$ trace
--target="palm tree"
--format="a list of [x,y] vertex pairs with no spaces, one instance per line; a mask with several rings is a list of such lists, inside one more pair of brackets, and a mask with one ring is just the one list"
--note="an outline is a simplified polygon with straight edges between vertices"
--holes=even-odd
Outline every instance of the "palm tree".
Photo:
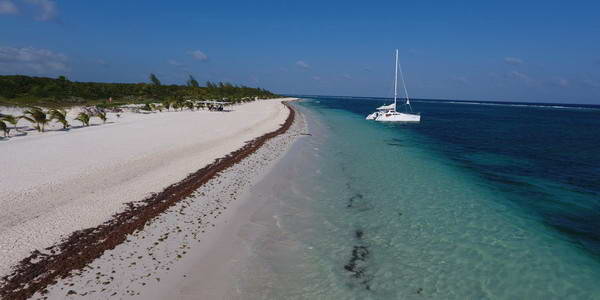
[[59,109],[51,109],[49,112],[50,118],[51,120],[55,120],[63,125],[63,129],[67,129],[69,126],[69,124],[67,120],[67,113],[65,110]]
[[147,103],[140,109],[143,110],[148,111],[152,111],[153,109],[151,105],[152,104]]
[[161,86],[161,83],[157,76],[155,74],[151,73],[149,77],[150,80],[153,85],[157,86]]
[[195,88],[199,87],[199,84],[197,80],[191,75],[189,75],[189,80],[187,82],[187,86],[190,87],[195,87]]
[[101,111],[97,113],[97,117],[101,119],[104,122],[102,123],[106,123],[107,117],[106,113],[102,111]]
[[16,132],[17,129],[18,117],[15,117],[11,115],[3,115],[0,119],[0,121],[3,121],[8,123],[12,125]]
[[172,101],[168,100],[166,100],[162,102],[162,106],[168,111],[172,106]]
[[10,130],[4,121],[0,120],[0,130],[3,131],[4,135],[4,137],[7,137],[8,133],[9,135]]
[[78,114],[78,116],[74,119],[80,121],[85,126],[89,126],[90,116],[87,114],[83,112],[82,112]]
[[44,112],[41,108],[37,107],[32,107],[29,109],[24,111],[24,115],[21,117],[32,123],[36,124],[35,128],[40,132],[44,132],[45,126],[50,120],[47,116],[46,112]]
[[174,108],[176,104],[177,105],[177,109],[178,107],[181,112],[186,106],[186,104],[184,100],[180,99],[179,100],[178,99],[174,105]]

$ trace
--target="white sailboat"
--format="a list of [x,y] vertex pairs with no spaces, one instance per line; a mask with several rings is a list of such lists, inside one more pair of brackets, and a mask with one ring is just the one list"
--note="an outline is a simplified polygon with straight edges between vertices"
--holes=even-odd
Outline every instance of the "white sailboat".
[[[398,49],[396,49],[395,56],[396,61],[395,68],[394,96],[394,103],[378,107],[376,112],[370,114],[365,118],[368,120],[373,120],[383,122],[420,122],[420,115],[417,113],[413,113],[403,76],[401,67],[398,60]],[[396,110],[397,102],[397,84],[398,70],[400,69],[401,78],[406,98],[405,105],[407,111],[403,113]]]

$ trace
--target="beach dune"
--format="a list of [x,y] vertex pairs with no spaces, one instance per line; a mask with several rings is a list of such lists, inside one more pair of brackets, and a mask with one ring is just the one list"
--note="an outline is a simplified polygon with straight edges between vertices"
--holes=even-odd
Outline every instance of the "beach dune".
[[57,131],[16,138],[0,142],[0,226],[0,274],[7,274],[12,266],[36,249],[42,249],[55,244],[74,231],[99,225],[125,208],[124,203],[141,200],[184,178],[191,173],[243,146],[245,142],[277,129],[286,119],[290,111],[281,103],[285,99],[272,99],[253,102],[233,107],[231,112],[186,111],[149,114],[123,114],[118,120],[115,115],[109,115],[111,123],[66,131]]

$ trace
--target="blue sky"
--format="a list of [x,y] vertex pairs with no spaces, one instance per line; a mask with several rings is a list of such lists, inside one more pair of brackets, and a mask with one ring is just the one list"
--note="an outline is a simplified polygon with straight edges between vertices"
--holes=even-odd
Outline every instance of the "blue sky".
[[42,76],[67,75],[72,81],[143,82],[152,71],[165,83],[183,83],[189,73],[201,81],[224,81],[266,88],[279,93],[370,96],[392,96],[393,50],[399,48],[410,96],[418,98],[583,103],[600,104],[600,2],[593,1],[256,1],[163,1],[0,0],[0,74],[22,74]]

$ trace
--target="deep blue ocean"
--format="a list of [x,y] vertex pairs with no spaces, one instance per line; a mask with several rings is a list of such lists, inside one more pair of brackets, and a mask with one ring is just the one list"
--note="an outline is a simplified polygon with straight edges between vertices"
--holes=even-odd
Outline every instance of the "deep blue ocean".
[[600,139],[600,106],[525,103],[412,100],[413,109],[421,113],[422,121],[418,124],[388,124],[364,120],[365,116],[385,102],[381,99],[332,97],[307,97],[295,106],[305,115],[311,135],[298,142],[279,166],[288,181],[279,188],[277,220],[279,229],[255,245],[256,258],[268,272],[256,285],[268,283],[274,287],[267,293],[256,293],[255,298],[347,299],[600,299]]

